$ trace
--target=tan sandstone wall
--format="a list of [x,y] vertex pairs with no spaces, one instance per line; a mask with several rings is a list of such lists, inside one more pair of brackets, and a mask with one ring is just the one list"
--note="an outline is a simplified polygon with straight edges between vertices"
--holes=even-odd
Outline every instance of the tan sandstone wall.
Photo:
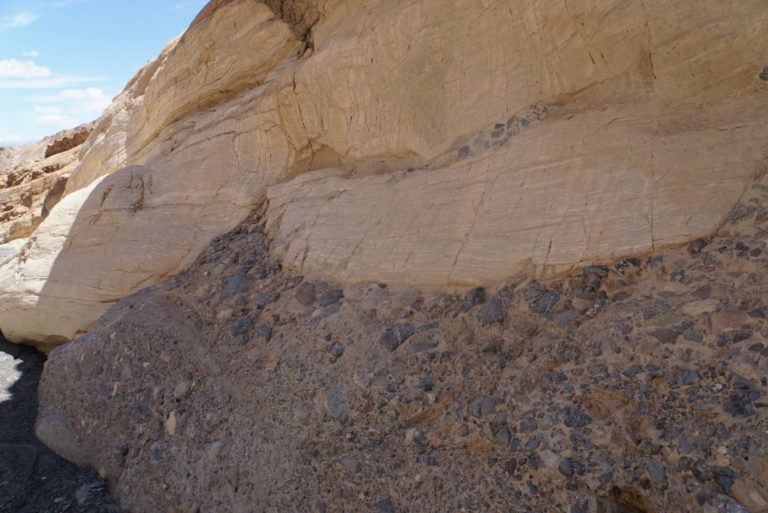
[[586,264],[651,251],[712,233],[738,200],[749,180],[766,169],[768,84],[757,77],[768,62],[768,11],[761,0],[702,1],[694,4],[653,1],[516,1],[505,3],[472,0],[280,1],[230,0],[211,2],[187,31],[140,71],[106,113],[81,152],[82,163],[67,183],[70,194],[16,254],[0,267],[0,327],[9,339],[63,342],[86,330],[111,302],[184,269],[212,237],[231,228],[266,197],[268,230],[286,265],[348,281],[377,280],[429,289],[445,289],[499,281],[522,270],[549,275]]

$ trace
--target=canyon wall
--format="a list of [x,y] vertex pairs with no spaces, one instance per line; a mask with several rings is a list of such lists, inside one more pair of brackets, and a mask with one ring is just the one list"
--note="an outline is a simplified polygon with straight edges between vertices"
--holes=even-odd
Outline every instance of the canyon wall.
[[50,347],[83,334],[114,301],[185,270],[213,237],[227,231],[266,201],[266,229],[284,266],[350,283],[374,279],[425,290],[447,290],[494,283],[523,270],[544,277],[589,264],[650,252],[714,233],[742,195],[748,183],[766,171],[768,84],[765,80],[768,14],[761,0],[705,1],[692,5],[650,1],[535,1],[405,0],[362,2],[351,0],[284,1],[222,0],[209,3],[186,32],[139,72],[104,114],[79,153],[80,162],[67,184],[64,198],[28,239],[4,250],[0,273],[0,328],[10,340]]

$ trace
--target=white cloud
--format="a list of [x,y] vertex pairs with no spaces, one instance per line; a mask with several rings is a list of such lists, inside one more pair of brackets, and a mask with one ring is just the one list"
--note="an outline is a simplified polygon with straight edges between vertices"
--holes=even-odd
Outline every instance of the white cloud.
[[113,95],[105,93],[102,89],[92,87],[81,89],[66,89],[61,91],[54,95],[31,97],[27,100],[38,102],[66,104],[69,111],[85,114],[97,115],[102,113],[105,108],[111,104]]
[[37,117],[36,122],[40,124],[51,125],[63,128],[67,128],[76,125],[77,121],[73,118],[62,114],[44,114]]
[[52,73],[50,69],[46,67],[37,65],[32,61],[20,61],[16,59],[8,59],[6,60],[0,60],[0,78],[21,78],[25,79],[49,77]]
[[39,16],[30,12],[24,11],[12,15],[8,15],[0,17],[0,31],[10,30],[9,29],[22,27],[30,24],[37,20]]
[[52,106],[35,106],[34,109],[35,112],[43,114],[60,114],[64,111],[58,107]]
[[52,89],[74,85],[79,83],[101,81],[105,79],[98,77],[59,76],[61,77],[46,78],[23,80],[4,80],[0,79],[0,89]]
[[104,92],[98,88],[90,87],[92,88],[80,89],[69,89],[61,91],[58,95],[59,98],[81,100],[87,100],[100,99],[105,96]]
[[24,52],[22,55],[25,57],[29,57],[34,59],[38,57],[39,57],[40,54],[39,51],[35,50],[29,50],[31,51]]
[[32,97],[27,98],[27,101],[34,101],[39,103],[33,107],[34,119],[37,123],[61,128],[65,128],[73,126],[84,120],[93,119],[101,115],[103,111],[111,102],[111,96],[95,86],[81,89],[64,89],[53,95]]

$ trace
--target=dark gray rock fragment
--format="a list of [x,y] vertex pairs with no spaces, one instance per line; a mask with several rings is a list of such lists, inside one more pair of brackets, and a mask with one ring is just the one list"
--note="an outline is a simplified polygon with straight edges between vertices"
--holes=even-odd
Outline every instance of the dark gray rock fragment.
[[573,428],[581,428],[591,424],[592,420],[590,416],[585,413],[581,411],[575,411],[568,415],[565,420],[565,426]]
[[736,473],[728,467],[720,466],[714,466],[711,468],[712,478],[722,491],[724,494],[730,494],[733,485],[736,479]]
[[243,317],[245,318],[236,319],[230,323],[230,330],[233,336],[248,335],[252,331],[255,322],[253,318],[249,317]]
[[470,415],[477,418],[492,413],[500,402],[498,399],[485,395],[478,395],[471,399],[468,407]]
[[697,460],[694,464],[692,468],[692,472],[695,478],[702,483],[707,481],[709,478],[709,473],[706,465],[703,460]]
[[472,289],[466,294],[466,301],[470,308],[483,303],[486,299],[486,293],[485,289],[481,287],[476,288]]
[[742,392],[731,394],[728,400],[724,406],[724,411],[733,416],[740,417],[752,416],[755,412],[752,402],[751,396],[748,391],[742,391]]
[[538,449],[541,445],[545,438],[543,434],[539,433],[534,433],[525,444],[524,447],[525,451],[530,452]]
[[519,428],[520,432],[525,433],[532,432],[536,430],[538,426],[536,419],[532,418],[525,418],[520,422],[520,426]]
[[476,315],[477,319],[482,323],[487,325],[489,324],[500,323],[505,320],[507,315],[505,306],[502,300],[496,297],[495,297],[479,309]]
[[373,513],[395,513],[396,511],[395,507],[390,498],[388,498],[374,503],[372,507]]
[[258,328],[257,333],[262,336],[265,340],[270,341],[273,335],[273,328],[267,325],[263,325]]
[[708,243],[708,241],[704,239],[697,239],[689,244],[687,249],[690,255],[697,255],[701,253],[701,252]]
[[656,459],[651,459],[645,462],[645,467],[647,472],[654,484],[659,485],[665,485],[667,481],[666,469],[660,461]]
[[557,304],[562,294],[560,291],[554,290],[546,292],[539,298],[530,305],[532,311],[545,315],[551,312]]
[[676,381],[675,381],[677,385],[692,385],[696,384],[700,382],[702,378],[700,374],[697,371],[689,369],[682,369],[677,372]]
[[511,433],[508,426],[504,422],[502,425],[496,426],[493,432],[494,439],[501,444],[506,446],[510,444],[511,440]]
[[220,299],[223,300],[228,298],[234,295],[243,293],[249,290],[254,284],[254,280],[248,276],[242,275],[238,275],[225,278],[220,295]]
[[402,323],[393,326],[381,334],[379,341],[379,343],[391,352],[395,351],[402,343],[415,333],[415,328],[413,324],[409,323]]
[[649,331],[649,334],[655,338],[663,344],[674,344],[680,334],[679,330],[667,328],[658,328]]
[[718,513],[752,513],[752,511],[740,504],[730,497],[723,495],[718,495],[716,501],[717,508]]

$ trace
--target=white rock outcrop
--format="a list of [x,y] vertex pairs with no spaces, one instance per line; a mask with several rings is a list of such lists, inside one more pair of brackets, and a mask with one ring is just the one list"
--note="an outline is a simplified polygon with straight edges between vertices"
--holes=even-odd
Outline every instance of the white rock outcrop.
[[523,269],[544,275],[703,237],[715,230],[742,194],[746,183],[767,169],[768,83],[760,78],[766,58],[768,12],[762,0],[705,0],[695,4],[633,0],[546,2],[522,0],[504,3],[471,0],[263,0],[214,0],[204,9],[189,29],[139,72],[105,114],[82,149],[80,165],[67,184],[69,194],[16,254],[0,267],[0,328],[10,340],[59,343],[85,331],[111,302],[184,269],[213,236],[230,229],[258,204],[268,199],[268,230],[286,264],[349,281],[376,279],[430,290],[496,282]]

